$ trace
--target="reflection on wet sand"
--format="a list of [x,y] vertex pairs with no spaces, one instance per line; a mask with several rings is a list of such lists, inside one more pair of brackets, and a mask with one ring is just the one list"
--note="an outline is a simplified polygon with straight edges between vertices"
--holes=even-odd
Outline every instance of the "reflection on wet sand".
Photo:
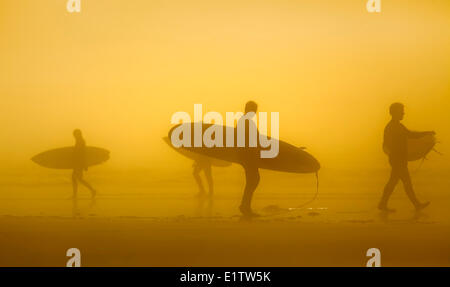
[[378,213],[380,221],[384,223],[413,223],[411,224],[418,223],[434,223],[432,222],[424,221],[424,220],[429,218],[429,215],[425,212],[421,210],[414,210],[413,215],[405,219],[390,219],[393,215],[394,217],[394,212],[386,211],[381,211]]
[[198,204],[197,204],[195,212],[196,216],[201,217],[212,217],[213,215],[214,200],[212,196],[197,196],[196,199]]
[[81,218],[86,216],[94,216],[95,214],[91,212],[95,209],[95,207],[97,202],[97,198],[92,198],[88,199],[89,204],[88,204],[87,208],[80,207],[79,204],[80,199],[76,198],[72,198],[72,217],[75,218]]

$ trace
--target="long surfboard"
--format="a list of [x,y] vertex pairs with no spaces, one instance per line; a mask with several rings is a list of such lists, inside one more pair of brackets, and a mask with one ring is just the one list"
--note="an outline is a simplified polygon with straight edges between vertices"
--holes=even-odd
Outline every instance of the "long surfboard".
[[[237,147],[237,128],[225,126],[215,126],[223,130],[223,147],[194,147],[194,136],[191,136],[191,147],[179,147],[185,150],[218,159],[245,165],[250,163],[259,168],[284,172],[301,173],[317,173],[320,168],[320,164],[317,159],[303,149],[295,146],[283,141],[278,140],[279,146],[279,152],[277,156],[273,158],[261,158],[260,153],[261,150],[269,150],[269,148],[264,148],[259,146],[254,148],[244,147]],[[192,135],[194,135],[194,125],[202,125],[202,133],[214,124],[196,123],[184,123],[175,126],[169,131],[168,136],[170,140],[173,130],[182,125],[190,125]],[[234,133],[234,147],[226,147],[226,136],[228,131],[228,134]]]
[[[32,157],[32,161],[43,167],[55,169],[73,169],[75,166],[74,147],[64,147],[46,151]],[[87,146],[85,150],[85,157],[84,159],[85,167],[88,167],[101,164],[108,160],[110,156],[110,152],[102,148]]]
[[203,162],[207,162],[213,166],[222,167],[227,167],[232,165],[232,163],[227,161],[217,159],[201,155],[201,154],[189,151],[185,149],[179,148],[174,147],[168,137],[164,137],[163,140],[172,148],[184,156],[195,161]]

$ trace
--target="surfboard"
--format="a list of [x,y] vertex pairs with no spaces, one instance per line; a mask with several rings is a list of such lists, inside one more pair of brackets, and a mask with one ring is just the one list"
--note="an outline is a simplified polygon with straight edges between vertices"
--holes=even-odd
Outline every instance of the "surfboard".
[[[320,164],[317,159],[303,149],[280,140],[277,140],[279,144],[279,152],[277,156],[273,158],[261,158],[260,153],[261,150],[269,150],[270,148],[264,148],[260,146],[252,148],[244,147],[237,147],[237,128],[217,125],[216,127],[223,129],[223,147],[194,147],[194,125],[202,125],[202,133],[214,124],[196,123],[184,123],[175,126],[169,131],[168,136],[170,140],[173,130],[182,125],[190,125],[191,131],[191,147],[182,147],[178,148],[192,152],[218,159],[236,163],[243,165],[251,164],[259,168],[278,171],[296,173],[314,173],[318,172],[320,168]],[[226,140],[227,130],[229,134],[234,133],[234,147],[226,147]]]
[[207,162],[213,166],[222,167],[227,167],[233,165],[231,164],[233,163],[222,160],[220,160],[213,158],[201,155],[202,154],[192,152],[185,149],[179,148],[174,147],[168,137],[164,137],[163,140],[172,148],[184,156],[195,161],[203,162]]
[[[436,139],[434,135],[427,135],[422,137],[414,139],[412,138],[408,139],[407,145],[408,153],[408,161],[413,161],[420,160],[424,158],[432,151],[436,144]],[[385,147],[383,147],[385,154],[389,155],[390,151]]]
[[[47,168],[58,169],[73,169],[75,160],[74,159],[74,147],[64,147],[46,151],[34,156],[31,160],[39,165]],[[85,167],[88,167],[101,164],[108,160],[110,152],[102,148],[87,146],[85,152]]]

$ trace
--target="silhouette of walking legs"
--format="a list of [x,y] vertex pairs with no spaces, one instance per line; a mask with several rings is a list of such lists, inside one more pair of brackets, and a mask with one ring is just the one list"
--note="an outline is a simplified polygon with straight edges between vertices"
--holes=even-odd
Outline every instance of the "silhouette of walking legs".
[[200,172],[201,172],[203,168],[197,163],[194,163],[193,168],[193,174],[195,181],[196,181],[199,188],[199,192],[197,196],[201,197],[202,196],[205,194],[205,189],[204,189],[202,181],[200,176]]
[[387,206],[388,201],[394,190],[400,178],[398,174],[394,168],[391,170],[391,174],[389,179],[384,189],[383,193],[382,198],[379,204],[379,209],[389,211],[395,211],[392,209],[388,209]]
[[245,173],[246,179],[246,183],[242,200],[240,207],[240,211],[246,216],[256,216],[256,214],[252,211],[251,207],[251,203],[254,191],[255,191],[259,183],[260,179],[259,171],[257,167],[249,166],[244,166]]
[[72,174],[72,178],[73,194],[73,199],[75,199],[77,197],[78,185],[76,171],[74,170]]
[[400,179],[403,184],[405,192],[410,200],[418,210],[419,210],[427,206],[430,203],[421,204],[418,200],[414,192],[409,172],[407,165],[392,165],[392,169],[390,177],[388,183],[386,184],[382,198],[379,204],[379,209],[389,211],[393,211],[392,209],[388,209],[387,206],[388,201],[393,192],[393,191]]
[[199,188],[199,192],[198,195],[199,197],[204,196],[206,192],[204,187],[200,176],[200,172],[203,171],[205,175],[209,190],[209,196],[213,196],[213,184],[212,171],[211,164],[198,161],[194,163],[193,168],[193,174],[194,178],[196,181]]
[[203,168],[206,179],[208,186],[209,190],[209,194],[210,198],[212,196],[214,191],[213,190],[213,185],[212,170],[211,165],[205,165],[204,168]]
[[400,170],[400,179],[402,182],[404,186],[404,189],[407,195],[410,200],[414,205],[415,207],[420,206],[420,203],[417,198],[413,189],[413,188],[410,175],[407,167],[405,167]]
[[72,176],[73,193],[73,197],[76,198],[78,189],[78,182],[79,182],[90,190],[91,192],[92,197],[95,197],[96,195],[96,190],[87,182],[83,179],[83,171],[78,169],[74,169]]

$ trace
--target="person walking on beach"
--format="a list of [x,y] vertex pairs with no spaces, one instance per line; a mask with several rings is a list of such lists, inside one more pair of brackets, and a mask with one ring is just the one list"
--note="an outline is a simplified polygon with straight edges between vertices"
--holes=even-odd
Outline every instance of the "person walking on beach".
[[[245,143],[243,150],[240,154],[241,160],[240,158],[241,163],[244,168],[246,180],[243,197],[239,209],[244,216],[252,217],[259,216],[252,211],[251,205],[253,194],[259,184],[260,178],[259,170],[256,161],[258,151],[259,133],[256,124],[252,119],[256,116],[257,104],[253,101],[248,101],[245,106],[245,114],[238,121],[238,133],[239,131],[239,126],[245,126]],[[256,146],[251,145],[252,141]],[[257,138],[249,138],[255,136]]]
[[85,163],[85,156],[86,144],[81,131],[82,130],[76,129],[72,132],[75,139],[74,154],[74,166],[72,176],[73,195],[73,199],[76,199],[77,195],[78,187],[78,182],[88,188],[91,192],[92,198],[96,197],[96,190],[87,182],[83,178],[83,172],[88,170]]
[[404,117],[404,105],[400,103],[395,103],[390,106],[390,114],[392,118],[385,128],[384,133],[384,140],[383,145],[384,149],[388,151],[389,162],[392,168],[389,180],[386,185],[381,199],[379,203],[378,208],[383,211],[392,212],[396,210],[388,208],[387,203],[397,183],[401,180],[403,183],[405,191],[408,197],[418,211],[428,206],[431,202],[420,203],[415,194],[412,184],[408,168],[408,149],[407,142],[409,138],[419,138],[428,135],[434,135],[435,131],[419,132],[414,132],[407,129],[401,122]]
[[206,157],[202,157],[194,162],[193,167],[193,174],[194,178],[196,181],[199,188],[199,192],[197,196],[200,197],[204,197],[206,194],[200,175],[201,170],[202,171],[204,172],[208,187],[208,196],[211,197],[213,196],[213,187],[212,166],[211,161]]

